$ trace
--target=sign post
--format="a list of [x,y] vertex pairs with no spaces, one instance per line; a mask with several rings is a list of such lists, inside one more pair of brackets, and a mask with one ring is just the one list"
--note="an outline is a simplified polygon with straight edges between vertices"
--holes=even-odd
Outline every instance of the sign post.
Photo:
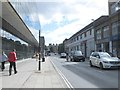
[[42,58],[40,58],[41,56],[40,52],[41,54],[41,49],[40,40],[40,33],[41,33],[39,29],[39,62],[38,66],[39,64],[38,69],[40,72],[41,68],[41,63],[40,59]]

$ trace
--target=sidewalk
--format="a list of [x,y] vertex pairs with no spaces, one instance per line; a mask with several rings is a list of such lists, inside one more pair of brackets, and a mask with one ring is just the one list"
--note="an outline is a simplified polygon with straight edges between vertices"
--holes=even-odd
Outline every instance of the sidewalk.
[[34,59],[23,60],[22,62],[17,62],[18,73],[16,74],[13,73],[11,76],[8,76],[8,69],[9,65],[7,65],[5,71],[1,72],[0,77],[2,77],[2,88],[68,88],[64,81],[60,76],[53,66],[50,60],[49,61],[49,57],[47,57],[45,61],[46,62],[41,62],[41,70],[39,73],[38,68],[38,61],[37,61]]

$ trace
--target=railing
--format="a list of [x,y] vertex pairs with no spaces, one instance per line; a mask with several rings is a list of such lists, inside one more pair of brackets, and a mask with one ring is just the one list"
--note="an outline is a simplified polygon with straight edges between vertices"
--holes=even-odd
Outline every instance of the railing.
[[[16,51],[17,60],[29,58],[33,58],[31,57],[35,54],[34,53],[33,51],[28,52],[24,51],[25,52],[20,51]],[[11,52],[11,50],[3,50],[8,57],[9,52]]]

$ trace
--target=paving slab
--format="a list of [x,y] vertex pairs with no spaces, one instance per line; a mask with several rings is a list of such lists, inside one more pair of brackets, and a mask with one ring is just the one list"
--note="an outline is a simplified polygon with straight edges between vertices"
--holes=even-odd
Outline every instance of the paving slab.
[[42,70],[38,71],[38,61],[35,60],[37,59],[33,59],[31,58],[27,59],[17,62],[17,67],[18,73],[16,74],[12,73],[12,74],[10,77],[8,72],[9,68],[9,63],[7,66],[6,64],[6,69],[2,72],[1,70],[0,73],[0,79],[2,76],[2,88],[68,88],[66,84],[62,78],[60,76],[53,66],[50,60],[49,61],[49,57],[48,56],[45,60],[45,62],[41,62],[41,69]]

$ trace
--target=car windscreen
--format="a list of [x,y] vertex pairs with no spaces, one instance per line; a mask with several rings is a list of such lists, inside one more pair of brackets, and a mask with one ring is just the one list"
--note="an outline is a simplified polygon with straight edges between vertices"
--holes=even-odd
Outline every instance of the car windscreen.
[[77,56],[82,55],[82,52],[80,51],[76,51],[74,54]]

